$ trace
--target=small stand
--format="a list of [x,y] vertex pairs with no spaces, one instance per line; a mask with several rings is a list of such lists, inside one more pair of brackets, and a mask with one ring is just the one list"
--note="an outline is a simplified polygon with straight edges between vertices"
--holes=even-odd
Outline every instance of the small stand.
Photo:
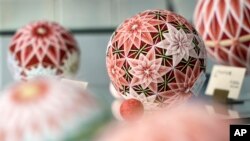
[[245,102],[242,100],[237,100],[228,98],[229,91],[227,90],[219,89],[215,89],[213,95],[213,101],[219,103],[227,105],[239,104],[243,104]]
[[228,98],[229,91],[227,90],[219,89],[215,89],[213,94],[212,97],[212,101],[211,105],[208,105],[206,106],[210,113],[213,114],[220,115],[224,117],[237,118],[239,118],[239,113],[236,111],[232,110],[232,107],[237,104],[242,104],[245,102],[241,100],[236,100]]
[[226,118],[240,118],[240,113],[239,115],[240,110],[236,110],[235,107],[239,107],[244,105],[247,103],[244,99],[240,99],[241,93],[240,93],[243,82],[243,81],[245,77],[246,68],[218,65],[214,65],[213,69],[212,70],[206,90],[205,94],[211,96],[212,98],[212,102],[210,102],[207,106],[211,113]]

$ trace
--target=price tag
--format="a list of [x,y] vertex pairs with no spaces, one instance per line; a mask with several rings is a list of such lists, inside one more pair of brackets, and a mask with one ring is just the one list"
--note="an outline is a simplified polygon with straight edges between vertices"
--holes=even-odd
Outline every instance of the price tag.
[[221,90],[228,91],[228,98],[237,99],[238,99],[242,85],[246,70],[246,68],[232,67],[227,66],[215,65],[213,68],[208,85],[206,90],[206,94],[209,95],[214,95],[216,90]]

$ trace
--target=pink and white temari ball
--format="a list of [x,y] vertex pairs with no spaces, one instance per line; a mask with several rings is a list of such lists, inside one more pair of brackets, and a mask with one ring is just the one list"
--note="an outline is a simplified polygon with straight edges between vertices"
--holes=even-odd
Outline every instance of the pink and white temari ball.
[[87,92],[83,91],[77,87],[57,80],[41,79],[37,79],[27,82],[20,82],[13,85],[6,90],[0,98],[0,140],[3,141],[60,141],[65,140],[80,131],[82,125],[86,124],[96,106],[93,99]]
[[73,77],[76,73],[78,69],[79,61],[79,51],[77,43],[72,35],[64,28],[58,24],[54,22],[42,21],[39,21],[28,24],[17,31],[13,37],[9,47],[9,62],[11,71],[14,73],[14,78],[18,80],[24,80],[32,78],[36,76],[42,76],[47,75],[54,76],[69,77]]
[[151,110],[160,107],[171,106],[184,101],[192,95],[191,89],[201,73],[205,71],[206,54],[204,44],[202,40],[189,22],[183,17],[172,12],[164,10],[147,10],[136,15],[124,21],[116,30],[111,37],[107,50],[106,63],[109,76],[118,94],[122,95],[126,99],[136,99],[142,102],[145,110]]
[[250,70],[250,0],[199,0],[198,4],[197,4],[194,16],[194,22],[197,30],[202,36],[206,46],[207,51],[210,57],[214,59],[218,62],[222,64],[235,66],[242,67],[246,67],[249,74]]

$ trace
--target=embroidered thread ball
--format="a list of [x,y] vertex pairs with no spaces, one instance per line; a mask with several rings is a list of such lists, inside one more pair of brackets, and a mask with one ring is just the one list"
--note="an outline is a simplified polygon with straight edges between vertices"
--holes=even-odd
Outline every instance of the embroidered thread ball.
[[246,67],[249,74],[250,72],[250,0],[199,0],[198,4],[197,4],[194,16],[194,22],[198,32],[202,35],[203,39],[205,42],[206,48],[208,53],[211,58],[222,64],[235,66],[242,67]]
[[[90,95],[86,92],[75,86],[65,82],[51,79],[33,79],[27,82],[22,81],[13,85],[4,91],[3,95],[0,98],[0,111],[1,115],[0,122],[0,141],[33,141],[46,140],[50,141],[61,140],[67,140],[80,132],[85,133],[81,131],[86,123],[89,129],[90,119],[93,118],[95,109],[97,109],[95,102]],[[86,132],[86,129],[82,130]]]
[[29,24],[23,27],[17,31],[13,37],[9,47],[9,60],[10,68],[14,75],[14,79],[21,80],[19,79],[26,80],[38,76],[49,75],[54,76],[69,77],[73,77],[76,73],[78,69],[79,61],[79,51],[77,43],[72,35],[64,28],[58,24],[54,22],[42,21],[38,21]]
[[123,99],[135,99],[140,101],[143,105],[145,110],[151,110],[161,107],[172,106],[186,99],[192,95],[191,88],[198,78],[201,72],[205,71],[206,52],[205,51],[204,43],[190,23],[181,16],[166,10],[147,10],[136,15],[124,21],[116,30],[113,34],[108,45],[107,50],[106,63],[109,76],[118,94],[122,95]]

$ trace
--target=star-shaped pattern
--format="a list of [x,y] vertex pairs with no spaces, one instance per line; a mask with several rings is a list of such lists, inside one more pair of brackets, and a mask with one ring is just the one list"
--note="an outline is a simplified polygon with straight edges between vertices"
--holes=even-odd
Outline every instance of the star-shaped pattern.
[[145,57],[142,53],[139,57],[139,59],[128,59],[128,62],[131,67],[130,73],[134,76],[131,82],[131,84],[132,86],[141,84],[143,88],[149,87],[153,90],[156,91],[157,89],[157,83],[163,82],[164,81],[162,77],[161,76],[167,73],[171,68],[164,66],[161,65],[162,59],[160,58],[156,59],[155,56],[155,52],[154,48],[151,48],[151,49]]
[[182,59],[188,60],[189,56],[191,56],[197,58],[197,55],[192,44],[193,39],[194,35],[193,34],[185,33],[183,30],[183,29],[178,30],[170,24],[167,24],[167,25],[169,32],[167,33],[163,33],[163,35],[165,39],[160,42],[155,46],[166,49],[166,55],[172,55],[173,57],[173,66],[175,66],[179,64]]

